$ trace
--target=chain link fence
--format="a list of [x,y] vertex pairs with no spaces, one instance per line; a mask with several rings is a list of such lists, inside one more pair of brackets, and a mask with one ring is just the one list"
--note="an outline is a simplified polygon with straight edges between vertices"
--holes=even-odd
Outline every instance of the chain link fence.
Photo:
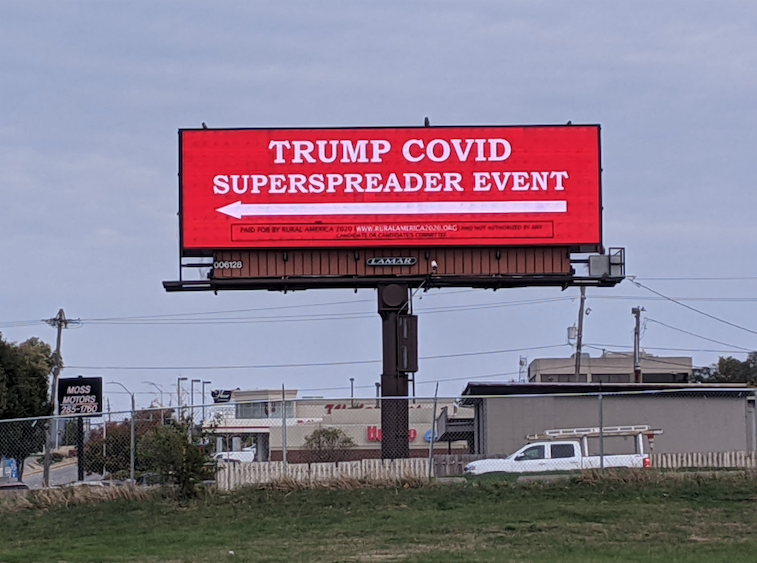
[[204,454],[221,489],[285,478],[306,481],[346,477],[364,479],[430,478],[501,473],[516,475],[614,468],[688,468],[757,467],[757,425],[754,390],[724,387],[665,391],[488,395],[435,398],[299,398],[271,393],[266,399],[174,408],[150,408],[82,418],[43,418],[0,421],[0,483],[21,480],[31,488],[83,483],[160,483],[182,444],[192,443]]

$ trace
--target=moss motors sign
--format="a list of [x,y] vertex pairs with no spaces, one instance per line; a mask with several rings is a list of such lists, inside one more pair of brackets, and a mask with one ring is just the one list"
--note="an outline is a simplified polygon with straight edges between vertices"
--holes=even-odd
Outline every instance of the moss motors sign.
[[415,257],[374,257],[368,259],[366,262],[368,266],[411,266],[416,264],[417,260]]
[[59,379],[58,384],[58,396],[59,412],[61,416],[90,416],[102,413],[102,377],[77,377],[75,378],[69,378]]

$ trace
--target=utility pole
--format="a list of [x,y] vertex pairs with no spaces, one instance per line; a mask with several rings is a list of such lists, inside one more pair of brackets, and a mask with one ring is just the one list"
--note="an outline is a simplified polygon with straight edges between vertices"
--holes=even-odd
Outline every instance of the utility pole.
[[576,341],[575,376],[576,383],[579,382],[581,367],[582,340],[583,328],[584,307],[585,303],[585,286],[580,286],[580,302],[578,318],[578,324]]
[[44,487],[49,487],[49,479],[52,448],[58,448],[59,433],[58,428],[58,403],[57,399],[58,381],[62,367],[62,357],[61,353],[62,335],[63,328],[68,328],[69,324],[77,321],[69,321],[66,317],[63,309],[60,309],[55,318],[45,320],[46,323],[57,330],[56,347],[53,357],[54,365],[53,367],[51,389],[51,399],[54,409],[53,413],[54,417],[48,426],[47,437],[43,466],[43,481]]
[[640,359],[640,338],[641,316],[641,312],[646,310],[642,307],[634,307],[631,312],[635,317],[634,342],[634,383],[642,383],[642,377]]

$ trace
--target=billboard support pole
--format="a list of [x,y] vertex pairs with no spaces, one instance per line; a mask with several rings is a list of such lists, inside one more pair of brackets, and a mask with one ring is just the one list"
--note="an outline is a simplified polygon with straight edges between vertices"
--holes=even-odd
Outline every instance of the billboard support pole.
[[378,311],[382,320],[382,355],[381,396],[394,398],[390,400],[382,400],[381,409],[382,438],[381,445],[382,459],[397,459],[409,457],[408,377],[406,373],[400,373],[399,366],[398,349],[400,314],[409,307],[410,297],[410,285],[398,283],[378,286]]

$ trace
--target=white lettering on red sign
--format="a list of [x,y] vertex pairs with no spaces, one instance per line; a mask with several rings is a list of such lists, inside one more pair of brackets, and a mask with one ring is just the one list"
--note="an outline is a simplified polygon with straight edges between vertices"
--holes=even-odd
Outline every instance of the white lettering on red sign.
[[[381,442],[383,434],[381,428],[374,426],[369,426],[367,429],[367,441],[372,442]],[[417,437],[417,430],[411,428],[408,432],[408,438],[409,442],[413,442]]]
[[[184,130],[181,137],[182,245],[186,249],[251,248],[397,246],[541,245],[588,246],[601,244],[599,126],[540,126],[536,127],[484,127],[279,130]],[[421,224],[431,227],[453,223],[454,229],[380,237],[356,231],[366,225],[403,226]],[[317,234],[306,236],[295,234],[305,227],[318,228]]]

